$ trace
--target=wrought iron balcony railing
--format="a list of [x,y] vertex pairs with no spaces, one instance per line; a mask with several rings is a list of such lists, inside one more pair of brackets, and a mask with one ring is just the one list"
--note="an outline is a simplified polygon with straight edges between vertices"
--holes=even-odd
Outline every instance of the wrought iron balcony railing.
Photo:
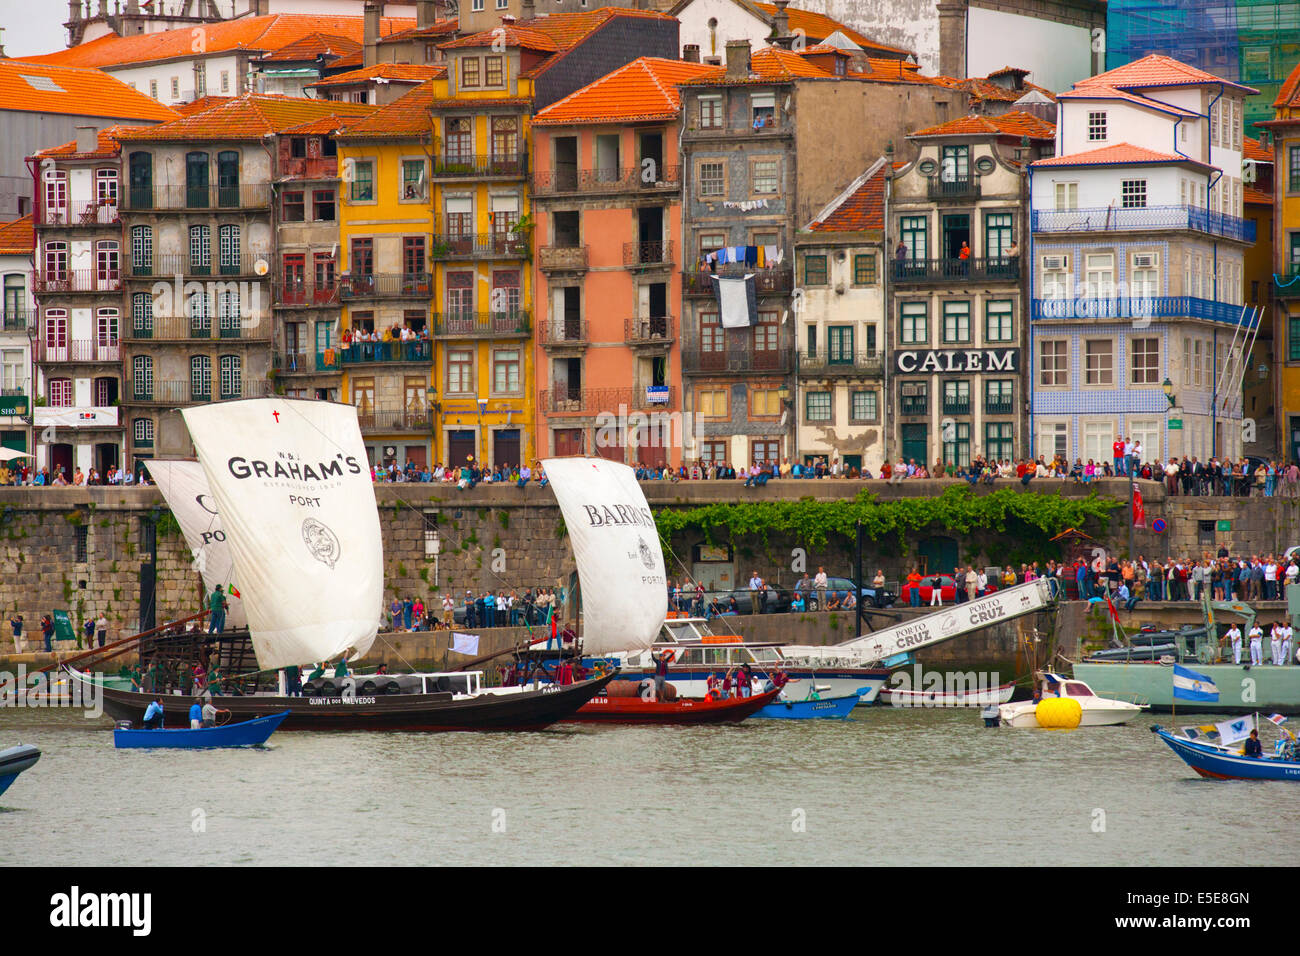
[[1030,226],[1035,233],[1070,233],[1185,229],[1249,243],[1256,241],[1256,225],[1254,221],[1188,205],[1167,205],[1126,208],[1116,206],[1065,210],[1033,210]]

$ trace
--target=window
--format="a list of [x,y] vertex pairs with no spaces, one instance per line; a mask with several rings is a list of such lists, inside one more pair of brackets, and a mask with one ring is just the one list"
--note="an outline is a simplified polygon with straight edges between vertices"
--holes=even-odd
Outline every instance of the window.
[[1130,385],[1154,385],[1159,383],[1159,339],[1155,337],[1140,337],[1131,339]]
[[180,92],[179,77],[173,76],[171,79],[171,99],[177,99],[180,97]]
[[701,389],[697,392],[699,416],[709,418],[729,418],[728,390],[724,388],[717,389]]
[[984,253],[987,257],[994,258],[1005,257],[1013,242],[1013,215],[1009,213],[988,213],[985,218],[985,242]]
[[69,255],[67,242],[46,242],[44,259],[45,265],[46,278],[52,280],[67,281]]
[[1145,208],[1147,204],[1147,181],[1143,179],[1121,180],[1121,196],[1123,208]]
[[351,184],[350,198],[351,202],[373,202],[375,198],[374,191],[374,160],[355,160],[352,165],[353,177]]
[[1040,341],[1039,354],[1039,385],[1043,387],[1065,387],[1069,385],[1068,368],[1068,342],[1063,340]]
[[1088,115],[1088,141],[1105,141],[1107,138],[1107,113],[1104,111],[1090,111]]
[[1157,296],[1159,292],[1158,254],[1154,253],[1134,254],[1132,258],[1131,279],[1131,295],[1135,298],[1149,298]]
[[751,192],[757,194],[774,194],[778,192],[779,176],[779,160],[755,160],[751,166]]
[[72,380],[67,378],[57,378],[49,380],[49,402],[52,407],[70,407],[74,404]]
[[131,252],[133,275],[151,275],[153,271],[153,261],[152,228],[148,226],[134,226],[131,231]]
[[136,356],[133,360],[133,393],[136,399],[152,400],[153,390],[153,359],[149,356]]
[[491,278],[491,286],[489,302],[489,309],[493,314],[514,317],[520,316],[520,270],[508,270],[493,270]]
[[96,171],[95,190],[95,199],[101,205],[116,206],[118,201],[118,175],[115,169],[100,169]]
[[229,71],[222,70],[220,74],[220,90],[223,94],[229,92]]
[[120,250],[118,241],[111,240],[96,242],[96,276],[101,288],[106,288],[108,284],[116,282],[120,276]]
[[988,301],[985,305],[985,326],[984,337],[986,343],[1009,342],[1013,340],[1013,327],[1012,310],[1013,306],[1011,301]]
[[190,363],[190,378],[191,401],[200,402],[206,402],[211,401],[211,393],[212,376],[211,359],[207,356],[193,356]]
[[752,388],[750,391],[751,417],[755,418],[768,417],[775,417],[781,415],[781,403],[778,389],[768,388]]
[[1088,254],[1085,259],[1085,295],[1090,298],[1112,298],[1115,292],[1114,273],[1114,254],[1106,254]]
[[720,441],[705,441],[700,443],[700,460],[705,463],[710,463],[719,464],[725,462],[727,454],[727,443]]
[[753,328],[753,346],[755,353],[754,360],[758,368],[776,368],[779,362],[778,352],[779,338],[779,314],[772,312],[758,312],[758,321]]
[[425,240],[423,236],[403,237],[403,276],[424,276],[426,269]]
[[1290,146],[1287,151],[1288,157],[1288,191],[1294,192],[1300,190],[1300,146]]
[[699,97],[699,126],[703,129],[712,129],[723,128],[722,99],[720,95],[706,95]]
[[242,361],[240,357],[228,355],[220,357],[220,395],[222,399],[240,398],[242,392]]
[[498,393],[517,393],[521,388],[521,352],[515,348],[507,350],[496,350],[493,354],[493,392]]
[[154,440],[154,423],[152,419],[144,418],[136,418],[133,424],[133,434],[134,442],[137,447],[152,447]]
[[314,253],[313,257],[315,288],[316,295],[324,301],[333,295],[335,282],[335,263],[332,253]]
[[900,307],[900,342],[905,345],[927,345],[929,341],[927,306],[925,302],[903,302]]
[[461,88],[475,88],[480,86],[480,60],[476,57],[462,56],[460,63]]
[[877,262],[875,254],[860,254],[853,257],[853,284],[857,286],[866,286],[875,285],[877,281]]
[[1083,456],[1085,460],[1090,459],[1098,463],[1108,460],[1112,457],[1112,443],[1116,434],[1117,424],[1112,422],[1085,422],[1082,427],[1083,436]]
[[969,162],[969,147],[965,145],[947,145],[942,148],[941,161],[941,180],[946,183],[963,182],[969,180],[970,175]]
[[473,379],[474,351],[470,349],[447,349],[447,380],[445,389],[448,394],[471,394],[474,389]]
[[1084,341],[1085,369],[1085,377],[1084,384],[1090,386],[1109,386],[1114,384],[1113,372],[1114,368],[1114,342],[1110,339],[1090,339]]
[[158,99],[158,83],[156,79],[151,79],[149,82],[149,94],[151,98]]
[[701,197],[722,196],[725,192],[725,168],[722,162],[704,162],[699,165],[699,184]]
[[1128,432],[1135,441],[1140,441],[1144,452],[1144,457],[1153,460],[1160,460],[1163,456],[1161,444],[1163,421],[1158,419],[1129,419]]
[[804,255],[804,282],[806,286],[824,286],[828,283],[827,270],[827,259],[825,255]]
[[132,297],[132,327],[135,338],[148,338],[152,336],[153,324],[153,296],[147,293],[135,293]]
[[1183,384],[1191,387],[1204,388],[1210,384],[1210,360],[1208,344],[1199,339],[1190,339],[1184,339],[1184,357]]
[[988,423],[985,427],[985,439],[984,446],[986,458],[991,461],[1013,460],[1014,456],[1013,451],[1013,431],[1014,427],[1012,423]]
[[373,276],[373,240],[366,238],[354,238],[352,242],[351,257],[351,273],[355,276]]
[[954,422],[952,428],[953,441],[943,441],[943,456],[946,462],[951,462],[959,466],[969,466],[971,455],[970,442],[971,426],[969,422]]
[[504,67],[504,57],[498,56],[487,56],[484,61],[485,69],[484,85],[488,87],[501,87],[505,84]]
[[855,423],[876,421],[878,416],[878,393],[874,391],[852,391],[850,398],[850,420]]
[[752,120],[751,125],[754,130],[773,126],[775,122],[775,95],[772,91],[762,93],[755,93],[751,95]]
[[1040,424],[1038,450],[1047,458],[1058,456],[1065,458],[1068,453],[1068,445],[1069,435],[1067,423],[1058,422]]
[[948,380],[943,383],[943,414],[969,415],[971,411],[971,401],[970,382],[966,380]]
[[472,318],[474,307],[473,296],[474,272],[447,272],[445,281],[447,302],[447,314],[453,318]]
[[234,286],[219,291],[217,297],[217,310],[219,335],[223,338],[238,338],[240,328],[240,297],[238,283],[218,283],[224,286]]
[[242,256],[240,226],[233,224],[219,226],[219,240],[220,270],[223,275],[232,275],[240,273]]
[[[850,326],[832,326],[827,329],[827,359],[832,364],[852,364],[854,360],[854,328]],[[810,326],[810,332],[816,329]]]
[[[722,353],[725,349],[725,334],[720,323],[720,314],[715,312],[702,312],[700,319],[701,353]],[[704,360],[711,364],[717,364],[708,358]]]
[[1078,182],[1056,182],[1054,186],[1055,211],[1069,211],[1078,209]]
[[313,195],[313,217],[315,221],[334,221],[336,217],[336,203],[335,192],[332,188],[327,190],[314,190]]
[[776,440],[752,440],[751,445],[751,462],[759,465],[770,464],[778,461],[780,443]]
[[282,221],[287,222],[305,222],[305,196],[303,190],[287,190],[283,193],[282,208]]
[[498,161],[513,162],[519,157],[519,120],[517,116],[498,116],[491,119],[491,146],[493,159]]
[[115,308],[103,308],[96,311],[96,345],[102,349],[115,348],[119,343],[119,311]]
[[472,121],[469,117],[451,117],[446,120],[444,126],[444,163],[452,165],[470,164],[473,154],[473,144]]
[[900,237],[905,247],[906,258],[910,260],[926,260],[928,256],[928,239],[927,235],[928,217],[922,216],[905,216],[900,218]]
[[987,414],[1011,414],[1013,410],[1013,392],[1014,384],[1012,380],[986,380],[985,385],[985,410]]
[[810,422],[823,422],[828,423],[832,421],[832,394],[828,391],[806,392],[806,420]]
[[971,342],[970,323],[970,303],[966,301],[944,301],[943,306],[943,322],[942,337],[944,344],[962,344]]
[[211,263],[211,252],[210,227],[206,225],[196,225],[190,227],[189,238],[189,271],[196,275],[210,275]]

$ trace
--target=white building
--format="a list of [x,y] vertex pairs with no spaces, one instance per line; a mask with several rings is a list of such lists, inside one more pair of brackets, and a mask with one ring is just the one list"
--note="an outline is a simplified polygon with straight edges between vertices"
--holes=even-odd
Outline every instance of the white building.
[[0,447],[31,452],[30,419],[32,403],[31,378],[31,340],[28,335],[35,325],[35,304],[31,291],[31,277],[34,242],[32,218],[28,216],[11,222],[0,224],[0,287],[4,291],[0,304]]

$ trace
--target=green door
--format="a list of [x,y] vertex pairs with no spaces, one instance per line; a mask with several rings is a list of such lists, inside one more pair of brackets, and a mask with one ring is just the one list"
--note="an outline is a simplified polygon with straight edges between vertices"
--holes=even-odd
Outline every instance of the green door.
[[956,539],[940,536],[931,536],[920,541],[917,550],[924,573],[933,573],[952,574],[958,563],[958,545]]
[[928,455],[928,426],[924,424],[902,424],[901,429],[902,458],[906,463],[914,459],[918,465],[926,463]]

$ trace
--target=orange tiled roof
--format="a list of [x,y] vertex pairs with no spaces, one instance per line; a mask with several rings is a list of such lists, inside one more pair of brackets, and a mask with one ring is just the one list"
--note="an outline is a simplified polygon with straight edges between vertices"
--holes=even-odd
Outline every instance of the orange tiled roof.
[[417,27],[397,32],[381,38],[380,44],[401,42],[405,41],[434,39],[456,33],[459,28],[456,17],[436,22],[423,28]]
[[614,18],[633,18],[667,20],[676,19],[656,11],[617,7],[604,7],[591,11],[564,13],[524,20],[441,44],[442,49],[488,46],[503,39],[507,47],[521,47],[542,52],[557,52],[571,49]]
[[[417,86],[396,100],[376,110],[370,115],[348,125],[339,135],[343,139],[362,139],[423,138],[431,135],[432,123],[428,113],[439,94],[439,81],[434,79]],[[497,102],[490,100],[484,100],[485,104]],[[465,107],[465,101],[461,101],[461,106]]]
[[1149,54],[1135,61],[1078,82],[1075,87],[1094,84],[1125,89],[1145,89],[1161,87],[1212,84],[1222,84],[1254,94],[1258,91],[1204,71],[1168,56],[1160,54]]
[[319,88],[357,83],[380,79],[398,82],[419,84],[446,74],[446,65],[402,64],[383,63],[334,75],[308,85],[308,88]]
[[919,65],[902,60],[875,58],[868,57],[867,62],[868,69],[861,71],[850,70],[848,74],[851,78],[879,82],[908,82],[934,85],[951,86],[951,81],[944,77],[931,77],[919,75]]
[[[336,35],[363,42],[363,17],[316,14],[274,14],[212,23],[202,26],[205,52],[210,54],[242,49],[272,53],[315,33]],[[55,53],[23,58],[28,62],[87,67],[105,67],[194,56],[193,28],[186,28],[122,37],[111,35]],[[410,28],[416,24],[411,18],[387,18],[381,20],[381,36]]]
[[543,31],[518,24],[509,24],[441,44],[442,49],[449,49],[491,46],[495,44],[500,48],[520,48],[549,53],[557,52],[560,48],[556,40]]
[[750,76],[734,79],[727,78],[724,71],[720,77],[704,77],[683,81],[682,85],[713,85],[721,83],[770,82],[788,81],[798,77],[823,79],[834,78],[834,74],[811,62],[799,53],[774,46],[767,46],[752,53],[750,61]]
[[604,123],[673,120],[680,111],[680,93],[676,84],[702,77],[721,78],[726,71],[723,67],[643,56],[546,107],[533,118],[533,125],[569,125],[581,123]]
[[35,249],[35,240],[33,219],[31,215],[6,223],[0,223],[0,255],[30,255]]
[[1155,151],[1125,143],[1121,143],[1082,152],[1037,160],[1030,165],[1035,167],[1108,165],[1121,164],[1149,164],[1182,163],[1205,167],[1205,164],[1180,155]]
[[1059,93],[1056,98],[1061,101],[1075,99],[1096,99],[1119,100],[1159,111],[1190,118],[1199,117],[1198,113],[1178,106],[1156,100],[1149,97],[1136,95],[1121,89],[1089,81],[1085,83],[1076,83],[1073,89]]
[[1243,157],[1254,161],[1272,164],[1274,160],[1273,152],[1265,148],[1259,138],[1243,137]]
[[1300,107],[1300,62],[1298,62],[1280,88],[1277,96],[1273,104],[1274,109],[1293,108]]
[[1051,140],[1055,135],[1055,125],[1032,114],[1021,111],[1013,111],[996,116],[974,115],[959,118],[909,134],[909,138],[934,136],[987,135],[1028,136],[1032,139]]
[[990,74],[986,78],[972,77],[953,82],[954,87],[966,91],[974,101],[988,100],[1013,103],[1030,91],[1036,91],[1053,100],[1057,99],[1056,94],[1045,88],[1029,82],[1024,82],[1021,89],[1009,89],[992,82],[991,77],[1012,73],[1028,75],[1028,71],[1008,67]]
[[233,96],[209,95],[172,108],[181,116],[189,116],[206,111],[233,99]]
[[[905,56],[914,55],[913,51],[889,46],[870,39],[859,33],[847,25],[821,13],[787,6],[786,11],[790,31],[794,32],[801,31],[812,43],[818,43],[837,31],[863,48],[864,52],[879,51],[886,51]],[[778,9],[771,3],[755,2],[751,5],[761,11],[771,23]]]
[[363,49],[363,43],[350,37],[328,34],[318,32],[307,35],[263,56],[262,60],[267,62],[300,61],[314,60],[321,56],[331,56],[336,58],[355,53]]
[[0,61],[0,110],[69,115],[164,121],[176,118],[175,112],[120,80],[99,70],[62,67],[6,59]]
[[885,163],[880,163],[878,169],[861,183],[856,190],[844,198],[832,209],[823,212],[819,219],[809,225],[808,229],[815,232],[846,233],[883,229],[884,219]]
[[145,127],[126,125],[116,125],[98,131],[95,152],[84,154],[78,152],[76,140],[43,150],[37,153],[37,157],[56,156],[116,156],[120,149],[120,138],[122,133],[149,128]]
[[367,116],[376,109],[370,105],[268,95],[246,94],[208,110],[155,127],[143,128],[125,133],[120,137],[124,141],[187,141],[210,140],[221,141],[257,139],[268,133],[280,133],[308,122],[334,116],[342,119]]
[[1272,206],[1274,197],[1271,192],[1260,189],[1256,187],[1247,185],[1243,187],[1243,203],[1249,205],[1257,205]]

